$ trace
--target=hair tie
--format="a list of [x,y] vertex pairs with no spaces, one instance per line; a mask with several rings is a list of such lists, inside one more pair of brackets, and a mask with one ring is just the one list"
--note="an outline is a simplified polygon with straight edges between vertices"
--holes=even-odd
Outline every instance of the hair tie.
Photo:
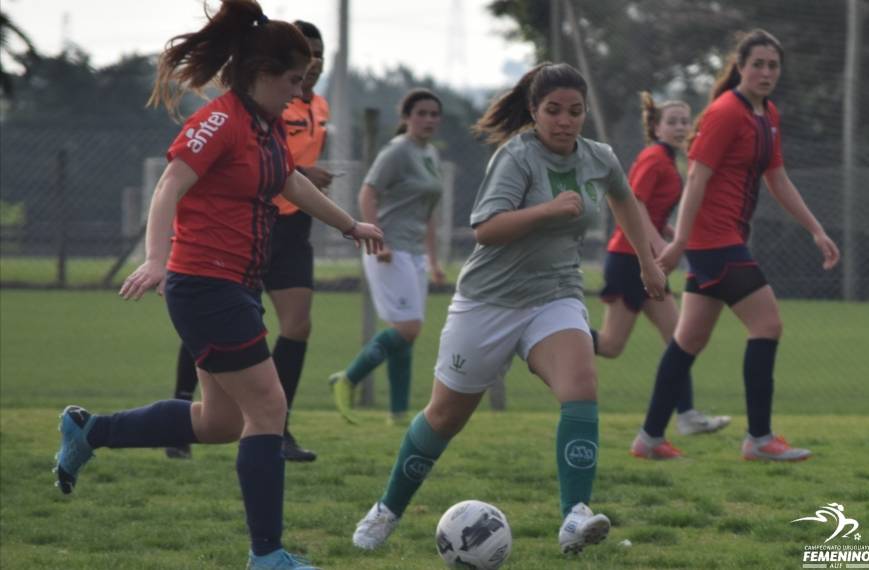
[[254,22],[254,26],[259,27],[261,27],[268,23],[269,19],[263,12]]

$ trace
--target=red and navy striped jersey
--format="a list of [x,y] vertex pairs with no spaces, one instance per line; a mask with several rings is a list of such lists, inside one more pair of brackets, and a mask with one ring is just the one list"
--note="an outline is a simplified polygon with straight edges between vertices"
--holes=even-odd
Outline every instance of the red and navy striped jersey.
[[261,288],[261,275],[269,255],[271,230],[278,210],[272,200],[283,188],[295,165],[286,145],[283,127],[279,118],[270,121],[267,128],[261,127],[253,101],[242,95],[230,91],[205,105],[189,118],[167,152],[168,160],[181,159],[200,176],[197,181],[179,201],[174,222],[174,239],[168,269],[178,273],[227,279],[255,289]]
[[[653,226],[661,233],[671,212],[678,202],[682,191],[682,180],[675,163],[675,150],[665,143],[659,142],[646,147],[637,157],[629,172],[629,183],[638,201],[642,202],[647,210]],[[611,252],[631,254],[636,253],[620,226],[617,226],[608,244],[607,250]]]
[[698,133],[691,146],[689,159],[698,161],[714,171],[706,186],[705,194],[689,238],[688,249],[711,249],[746,243],[750,230],[750,221],[757,203],[761,177],[765,172],[781,167],[783,163],[779,115],[774,103],[765,100],[765,114],[755,115],[749,101],[735,89],[723,94],[707,108],[698,126]]

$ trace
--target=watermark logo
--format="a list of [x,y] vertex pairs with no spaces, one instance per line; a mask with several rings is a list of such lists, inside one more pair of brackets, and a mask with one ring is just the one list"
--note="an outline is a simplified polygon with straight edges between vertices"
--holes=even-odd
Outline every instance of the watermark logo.
[[813,516],[807,516],[794,519],[789,523],[815,522],[834,526],[832,533],[821,545],[805,545],[802,558],[802,568],[869,568],[869,545],[849,543],[829,543],[835,539],[844,539],[858,542],[862,541],[862,536],[858,531],[860,524],[857,520],[846,516],[844,505],[837,503],[829,503],[818,508]]
[[[834,531],[824,542],[826,543],[838,537],[846,538],[859,528],[860,524],[857,520],[845,516],[844,511],[844,506],[837,503],[831,503],[821,507],[816,511],[814,516],[803,517],[792,520],[791,523],[806,521],[811,521],[823,523],[833,522],[836,526]],[[855,540],[860,541],[862,537],[858,532],[851,537]],[[847,528],[848,530],[844,534],[840,534]]]

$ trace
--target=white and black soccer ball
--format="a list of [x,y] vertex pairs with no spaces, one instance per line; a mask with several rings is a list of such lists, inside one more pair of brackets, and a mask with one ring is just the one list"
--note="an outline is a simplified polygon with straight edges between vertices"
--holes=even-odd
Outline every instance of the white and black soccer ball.
[[512,548],[512,537],[511,530],[505,515],[497,508],[490,504],[476,500],[468,500],[456,504],[445,512],[438,523],[436,535],[438,552],[448,566],[480,570],[494,570],[500,567],[508,558]]

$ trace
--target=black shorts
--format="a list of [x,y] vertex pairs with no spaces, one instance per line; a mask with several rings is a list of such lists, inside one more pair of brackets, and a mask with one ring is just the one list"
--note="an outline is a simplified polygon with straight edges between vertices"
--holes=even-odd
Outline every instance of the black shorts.
[[732,306],[767,284],[765,276],[745,245],[738,245],[708,250],[687,250],[685,254],[690,267],[686,281],[685,292],[694,293],[714,298]]
[[263,320],[264,310],[261,301],[261,292],[228,280],[208,277],[201,277],[169,272],[166,280],[165,297],[171,320],[182,341],[200,368],[215,373],[242,370],[266,360],[270,354],[265,338],[267,333]]
[[301,210],[294,214],[278,216],[272,230],[270,260],[263,276],[263,284],[266,291],[294,288],[304,288],[313,289],[313,249],[309,241],[312,222],[311,216]]
[[[640,313],[645,302],[649,298],[641,278],[641,273],[638,259],[636,255],[616,252],[607,252],[604,264],[604,276],[605,284],[600,293],[601,300],[606,303],[612,303],[621,298],[628,309],[635,313]],[[668,284],[665,291],[670,292]]]

